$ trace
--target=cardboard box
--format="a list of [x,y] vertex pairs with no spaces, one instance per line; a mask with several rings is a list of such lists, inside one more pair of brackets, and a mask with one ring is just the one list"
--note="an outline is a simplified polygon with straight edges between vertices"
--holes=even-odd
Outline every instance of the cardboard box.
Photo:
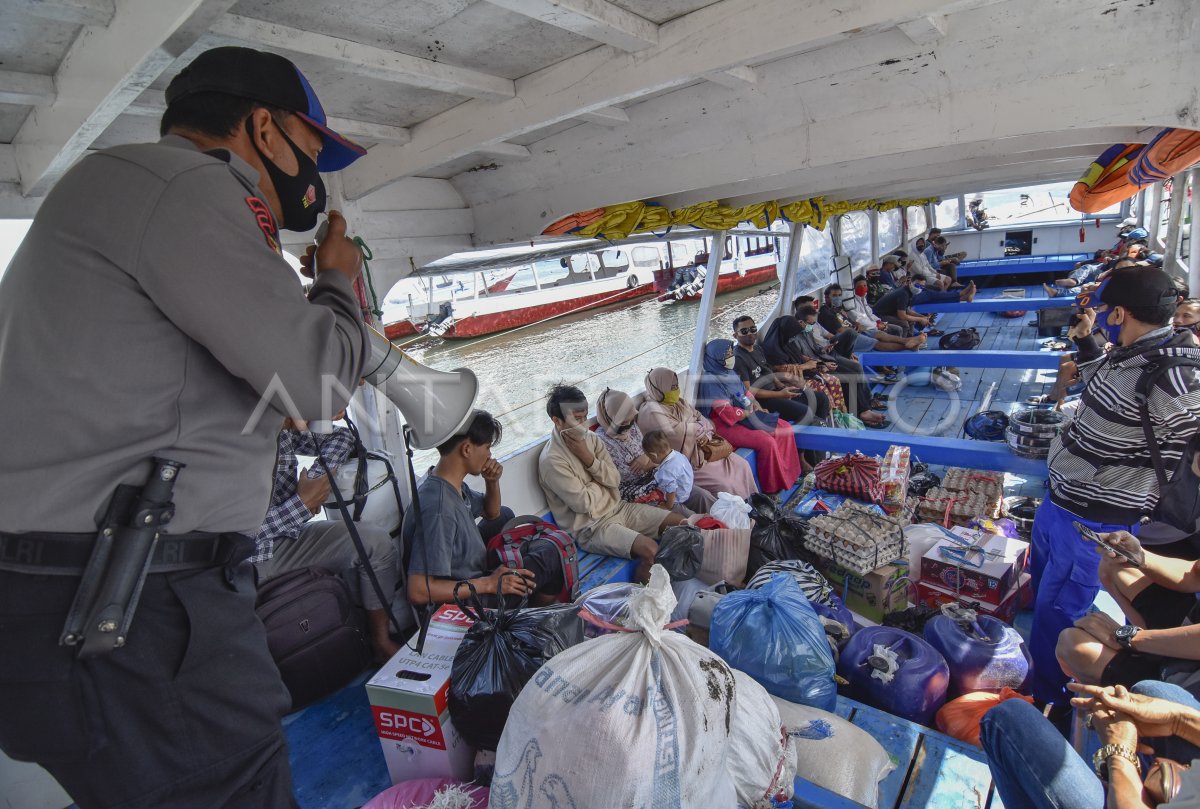
[[937,541],[921,558],[920,580],[953,592],[958,591],[966,598],[995,606],[1002,603],[1025,568],[1030,546],[1024,541],[956,526],[952,532],[970,543],[983,549],[985,555],[971,553],[966,558],[973,563],[964,565],[941,555],[940,548],[962,549],[950,538]]
[[469,617],[455,604],[445,604],[433,613],[427,637],[454,640],[461,640],[474,621]]
[[906,575],[906,566],[888,564],[862,575],[824,559],[815,558],[810,560],[814,566],[833,586],[835,591],[852,611],[875,622],[880,622],[885,613],[899,611],[907,608],[907,586],[903,583],[896,585],[897,581]]
[[[1011,625],[1018,610],[1022,608],[1027,591],[1031,590],[1031,574],[1023,573],[1016,584],[996,606],[979,601],[979,612],[996,618]],[[952,590],[920,580],[917,585],[917,595],[920,604],[935,608],[947,603],[955,602],[959,600]],[[970,603],[978,599],[963,598]]]
[[[473,751],[463,740],[451,721],[447,706],[451,667],[463,633],[453,638],[433,636],[432,629],[421,655],[404,646],[367,684],[366,688],[391,779],[395,784],[408,779],[444,776],[466,781],[473,776]],[[443,620],[443,627],[452,625]]]

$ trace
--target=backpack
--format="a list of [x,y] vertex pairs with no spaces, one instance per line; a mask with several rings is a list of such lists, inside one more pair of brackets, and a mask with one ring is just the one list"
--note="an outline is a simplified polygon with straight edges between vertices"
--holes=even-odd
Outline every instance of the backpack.
[[300,568],[265,581],[258,589],[255,611],[266,630],[268,649],[292,698],[292,711],[307,706],[344,687],[371,663],[372,653],[366,631],[365,615],[353,602],[347,585],[339,576],[323,568]]
[[558,596],[559,601],[565,603],[572,602],[578,594],[579,570],[576,546],[570,535],[556,526],[534,517],[517,517],[510,521],[502,532],[488,541],[486,549],[489,567],[493,569],[502,565],[512,568],[528,568],[527,560],[536,559],[543,570],[555,572],[560,571],[562,586]]
[[1148,400],[1150,391],[1161,377],[1178,367],[1188,367],[1200,370],[1200,356],[1165,356],[1153,363],[1149,363],[1138,381],[1135,392],[1139,405],[1141,422],[1159,485],[1160,496],[1150,517],[1150,521],[1165,523],[1187,534],[1192,534],[1200,517],[1200,482],[1192,472],[1188,453],[1185,451],[1169,477],[1150,419]]
[[942,350],[967,350],[972,349],[979,345],[981,341],[979,334],[975,328],[965,328],[942,336],[939,341],[939,348]]

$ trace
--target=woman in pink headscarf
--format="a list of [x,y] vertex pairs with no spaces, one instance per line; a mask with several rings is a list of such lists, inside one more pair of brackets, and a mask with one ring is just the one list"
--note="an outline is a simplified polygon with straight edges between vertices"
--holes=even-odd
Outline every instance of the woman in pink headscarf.
[[646,399],[639,410],[637,422],[643,433],[655,430],[664,431],[673,447],[690,460],[695,471],[695,484],[714,494],[726,492],[747,498],[758,490],[751,467],[745,459],[734,453],[733,446],[717,435],[712,422],[679,396],[678,375],[666,368],[655,368],[645,378]]

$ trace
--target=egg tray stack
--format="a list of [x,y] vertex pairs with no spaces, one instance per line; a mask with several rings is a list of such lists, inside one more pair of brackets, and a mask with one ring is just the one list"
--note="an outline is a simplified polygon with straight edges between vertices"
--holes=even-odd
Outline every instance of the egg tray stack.
[[958,467],[952,467],[947,470],[942,482],[942,488],[950,491],[981,495],[985,498],[983,510],[971,515],[995,519],[999,517],[1003,499],[1003,473],[989,472]]
[[850,570],[859,575],[865,575],[879,567],[907,555],[907,548],[902,529],[910,521],[901,514],[893,515],[879,515],[874,509],[852,501],[846,501],[831,514],[810,518],[804,544],[809,552]]
[[975,517],[991,516],[995,507],[991,497],[985,493],[954,491],[944,488],[934,488],[921,498],[917,513],[918,518],[922,521],[938,523],[947,527],[954,525],[964,526]]

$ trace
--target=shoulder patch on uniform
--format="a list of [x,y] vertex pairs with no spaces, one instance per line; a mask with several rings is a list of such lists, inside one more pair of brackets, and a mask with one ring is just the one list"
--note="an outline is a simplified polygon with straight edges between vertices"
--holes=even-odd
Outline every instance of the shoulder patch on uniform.
[[245,202],[254,214],[257,224],[264,235],[268,245],[277,253],[281,253],[281,248],[276,237],[278,230],[271,212],[266,203],[256,196],[247,196]]

